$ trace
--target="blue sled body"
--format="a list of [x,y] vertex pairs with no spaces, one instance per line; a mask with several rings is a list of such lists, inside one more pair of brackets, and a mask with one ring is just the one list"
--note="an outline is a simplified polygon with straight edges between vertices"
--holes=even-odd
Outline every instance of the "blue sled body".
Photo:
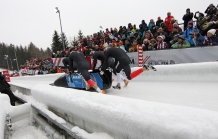
[[[56,80],[55,79],[54,86],[56,86],[71,88],[82,89],[86,89],[86,85],[85,81],[81,75],[77,73],[69,75],[66,75],[68,74],[63,75]],[[99,72],[90,72],[90,77],[93,81],[97,83],[98,87],[103,90],[110,88],[112,84],[112,73],[107,70],[106,70],[103,75],[100,75]]]

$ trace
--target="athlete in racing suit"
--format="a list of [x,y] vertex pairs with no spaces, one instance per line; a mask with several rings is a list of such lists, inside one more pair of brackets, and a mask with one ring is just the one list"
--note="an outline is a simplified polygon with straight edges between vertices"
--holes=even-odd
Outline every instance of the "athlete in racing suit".
[[[102,91],[97,85],[90,77],[90,73],[88,71],[90,66],[88,62],[85,58],[83,53],[76,51],[72,51],[69,56],[69,67],[71,72],[74,73],[73,66],[74,68],[73,63],[73,61],[75,61],[77,65],[78,71],[83,77],[88,84],[86,85],[89,85],[94,88],[97,92],[105,94],[103,93],[105,93],[103,89]],[[67,70],[68,75],[69,74],[69,70]]]
[[[130,65],[130,59],[129,57],[122,49],[118,48],[111,48],[107,49],[107,50],[105,54],[105,60],[101,70],[104,71],[105,71],[108,66],[108,61],[109,57],[113,57],[115,60],[114,68],[116,66],[118,62],[119,62],[119,63],[116,69],[117,81],[117,85],[112,87],[115,88],[119,89],[121,88],[120,86],[121,76],[120,72],[123,68],[125,74],[127,78],[128,79],[130,80],[137,76],[144,71],[149,70],[147,66],[145,65],[141,68],[131,73],[131,69],[129,63]],[[100,73],[103,74],[103,72]]]

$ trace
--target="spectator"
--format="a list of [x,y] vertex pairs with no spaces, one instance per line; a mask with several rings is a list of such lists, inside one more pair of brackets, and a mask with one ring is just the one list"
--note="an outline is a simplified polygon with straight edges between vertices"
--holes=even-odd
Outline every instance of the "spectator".
[[209,19],[213,17],[212,16],[216,13],[217,10],[216,7],[212,4],[210,4],[205,11],[207,17],[209,17]]
[[153,22],[155,24],[154,20],[152,19],[150,19],[150,21],[148,25],[148,29],[151,30]]
[[151,40],[153,38],[153,34],[149,31],[146,31],[145,34],[145,39]]
[[207,33],[207,37],[206,35],[203,43],[204,45],[208,45],[211,46],[218,45],[218,37],[216,35],[216,29],[210,29]]
[[157,29],[154,22],[151,23],[152,25],[150,30],[152,34],[155,34]]
[[167,48],[167,44],[168,43],[164,42],[163,35],[162,37],[161,35],[157,37],[157,47],[156,48],[157,50],[162,49],[166,49]]
[[[201,26],[203,22],[204,16],[204,14],[198,11],[196,12],[195,13],[194,18],[197,19],[197,23],[196,24],[198,29],[200,29]],[[197,16],[197,14],[198,14],[198,15]]]
[[182,32],[179,32],[178,26],[175,24],[173,26],[173,29],[169,36],[169,41],[172,40],[173,40],[174,36],[178,34],[180,34],[181,36]]
[[[189,21],[187,29],[183,32],[183,36],[184,35],[186,40],[189,41],[191,39],[191,35],[190,35],[192,31],[193,33],[194,28],[193,25],[193,21]],[[194,29],[199,30],[197,28]],[[199,31],[198,30],[198,32],[199,32]]]
[[156,24],[157,28],[159,28],[161,23],[163,22],[163,21],[160,16],[157,18]]
[[165,31],[164,32],[168,33],[168,28],[165,23],[166,22],[162,22],[160,25],[160,27],[163,27],[161,28]]
[[202,46],[203,45],[204,37],[198,32],[193,31],[191,34],[191,39],[189,41],[190,45],[195,47],[198,46]]
[[184,35],[180,35],[178,39],[178,42],[172,45],[172,48],[176,49],[179,48],[186,48],[190,47],[190,43],[187,41],[185,39]]
[[129,40],[127,38],[125,41],[125,45],[124,46],[126,51],[129,52],[129,48],[131,47],[131,44]]
[[[137,31],[136,26],[134,23],[133,28],[131,31],[132,33],[136,33],[137,32],[136,29]],[[146,25],[147,25],[147,24],[146,23]]]
[[192,20],[193,16],[193,13],[189,11],[191,10],[189,9],[190,8],[186,9],[186,13],[183,17],[184,23],[184,30],[186,30],[188,22],[191,20]]
[[172,45],[178,42],[178,38],[180,34],[176,34],[172,37],[174,38],[170,40],[169,47],[170,49],[172,46]]
[[125,53],[126,51],[122,41],[119,41],[118,45],[119,44],[120,45],[117,47],[121,48]]
[[159,37],[157,36],[162,36],[165,42],[168,42],[169,38],[168,39],[168,34],[165,32],[164,31],[162,27],[158,27],[160,28],[158,29],[156,35],[155,33],[155,38]]
[[165,23],[168,28],[170,24],[171,23],[171,19],[175,17],[173,16],[171,16],[171,12],[169,12],[168,11],[167,16],[165,19]]
[[149,41],[148,39],[144,39],[143,41],[142,48],[143,46],[143,51],[148,51]]
[[133,41],[133,43],[131,47],[129,48],[129,52],[136,52],[137,50],[137,41],[135,41],[137,40]]
[[142,35],[143,37],[144,29],[142,26],[142,24],[139,25],[139,30],[137,31],[138,35]]
[[144,30],[147,26],[147,22],[146,24],[144,20],[143,19],[141,23]]
[[173,28],[173,24],[177,22],[176,21],[174,18],[172,18],[170,24],[168,26],[168,34],[170,34],[172,32]]
[[150,43],[148,47],[148,50],[154,50],[155,49],[157,45],[157,42],[153,37],[150,41]]

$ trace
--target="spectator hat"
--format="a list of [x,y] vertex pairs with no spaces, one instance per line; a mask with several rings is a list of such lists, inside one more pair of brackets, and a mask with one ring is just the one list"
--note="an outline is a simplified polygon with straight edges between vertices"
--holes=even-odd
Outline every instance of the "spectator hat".
[[184,35],[179,35],[179,38],[183,40],[185,40],[185,39]]
[[123,45],[123,42],[121,41],[119,41],[119,45]]
[[211,29],[206,33],[212,33],[210,34],[215,35],[216,31],[216,29]]
[[161,36],[156,37],[158,38],[162,38],[163,41],[163,36],[159,35]]
[[193,21],[192,20],[187,23],[193,25]]

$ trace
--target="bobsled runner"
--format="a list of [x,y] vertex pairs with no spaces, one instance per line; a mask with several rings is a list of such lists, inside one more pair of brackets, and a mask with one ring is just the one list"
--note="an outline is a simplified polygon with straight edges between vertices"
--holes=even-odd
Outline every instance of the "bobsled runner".
[[[86,85],[85,81],[82,76],[78,73],[73,73],[75,74],[69,74],[71,75],[65,74],[63,75],[54,81],[53,85],[52,83],[51,85],[56,86],[69,88],[82,89],[86,89]],[[93,81],[97,83],[98,87],[102,90],[109,89],[111,87],[112,83],[112,72],[111,72],[108,70],[105,71],[103,75],[100,75],[99,71],[98,70],[96,71],[89,71],[90,73],[90,77]]]

